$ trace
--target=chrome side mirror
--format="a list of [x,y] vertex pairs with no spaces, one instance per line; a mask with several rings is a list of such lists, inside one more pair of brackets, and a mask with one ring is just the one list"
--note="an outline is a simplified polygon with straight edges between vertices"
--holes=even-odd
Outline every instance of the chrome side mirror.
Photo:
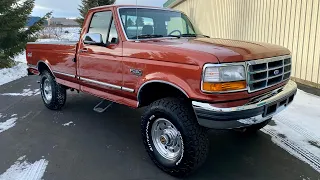
[[99,33],[87,33],[84,37],[84,44],[97,45],[104,45],[102,35]]

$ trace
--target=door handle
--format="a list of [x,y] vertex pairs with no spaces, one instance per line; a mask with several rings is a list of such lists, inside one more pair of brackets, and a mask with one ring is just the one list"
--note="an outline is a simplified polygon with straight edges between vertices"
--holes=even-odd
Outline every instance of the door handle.
[[88,48],[84,48],[80,51],[83,52],[87,52],[88,50]]

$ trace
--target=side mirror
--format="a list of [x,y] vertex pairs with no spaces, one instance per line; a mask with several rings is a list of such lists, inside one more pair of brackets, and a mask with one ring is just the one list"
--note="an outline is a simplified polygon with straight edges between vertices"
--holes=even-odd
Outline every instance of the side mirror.
[[84,38],[84,44],[97,45],[104,45],[102,35],[98,33],[87,33]]

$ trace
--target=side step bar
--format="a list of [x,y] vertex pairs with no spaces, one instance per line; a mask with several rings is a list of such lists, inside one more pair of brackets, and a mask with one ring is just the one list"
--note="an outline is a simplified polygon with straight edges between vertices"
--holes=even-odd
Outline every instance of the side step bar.
[[106,111],[106,110],[114,103],[109,101],[103,100],[101,102],[96,105],[93,109],[95,111],[99,113],[102,113]]

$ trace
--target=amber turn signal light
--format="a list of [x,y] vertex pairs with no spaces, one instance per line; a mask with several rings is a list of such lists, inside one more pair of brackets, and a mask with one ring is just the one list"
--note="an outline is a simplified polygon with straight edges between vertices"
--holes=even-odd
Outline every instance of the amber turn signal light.
[[203,89],[204,91],[213,92],[233,91],[237,90],[241,90],[246,88],[246,81],[237,81],[235,82],[225,82],[221,83],[207,82],[203,82]]

